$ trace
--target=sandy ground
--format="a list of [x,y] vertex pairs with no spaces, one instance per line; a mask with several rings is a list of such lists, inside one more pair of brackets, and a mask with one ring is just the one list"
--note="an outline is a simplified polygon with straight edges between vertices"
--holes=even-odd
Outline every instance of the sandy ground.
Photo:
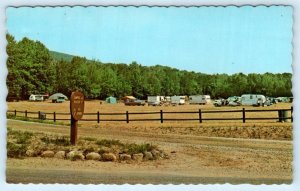
[[[114,183],[119,184],[128,183],[132,184],[143,183],[163,184],[170,183],[176,184],[183,183],[231,183],[235,184],[244,183],[262,184],[260,183],[273,184],[291,183],[292,179],[292,141],[285,140],[248,139],[234,138],[212,137],[203,136],[190,132],[184,134],[167,127],[162,126],[152,131],[141,124],[137,124],[129,126],[99,126],[95,125],[91,126],[83,122],[80,125],[78,133],[79,137],[94,137],[100,139],[117,139],[123,142],[149,143],[156,144],[170,155],[170,159],[126,164],[127,163],[109,162],[73,161],[50,159],[33,158],[19,159],[7,159],[7,182],[12,183],[22,182],[23,183],[57,183]],[[63,135],[69,135],[69,126],[51,125],[8,120],[7,126],[14,129]],[[285,123],[287,127],[292,124]]]

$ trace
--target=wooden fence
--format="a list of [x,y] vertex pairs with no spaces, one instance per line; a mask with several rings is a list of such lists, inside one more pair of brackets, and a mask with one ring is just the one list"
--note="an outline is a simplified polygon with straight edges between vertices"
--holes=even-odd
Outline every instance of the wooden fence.
[[[163,110],[152,112],[129,112],[127,111],[123,113],[100,113],[99,111],[95,113],[85,113],[84,118],[79,121],[94,121],[98,123],[106,121],[116,121],[129,123],[135,121],[160,121],[160,123],[164,123],[166,121],[198,121],[200,124],[204,121],[226,121],[231,120],[240,121],[244,123],[250,120],[277,120],[280,122],[290,120],[293,122],[293,106],[289,109],[282,109],[260,110],[247,110],[244,108],[237,110],[203,110],[199,109],[198,111],[163,111]],[[53,113],[37,111],[39,112],[36,112],[11,110],[7,110],[7,114],[17,117],[23,117],[27,119],[53,120],[53,122],[60,120],[70,120],[70,113],[65,113],[53,112]],[[277,112],[276,116],[258,117],[247,117],[247,113],[252,113],[255,112]],[[203,117],[203,114],[214,114],[227,113],[240,113],[240,117]],[[188,114],[188,116],[193,116],[195,117],[183,118],[168,118],[164,115],[172,115],[174,114]],[[140,116],[154,115],[157,117],[151,118],[132,118],[132,116]],[[112,119],[102,118],[105,116],[119,116],[119,119]]]

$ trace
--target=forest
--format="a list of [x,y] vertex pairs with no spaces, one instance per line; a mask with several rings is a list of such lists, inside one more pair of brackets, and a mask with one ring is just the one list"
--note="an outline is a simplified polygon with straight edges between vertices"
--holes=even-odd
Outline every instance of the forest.
[[87,99],[103,99],[109,96],[114,96],[120,98],[126,95],[132,95],[141,99],[146,99],[148,95],[163,95],[167,96],[178,95],[190,95],[205,94],[209,95],[213,98],[226,98],[230,96],[238,95],[239,96],[246,93],[261,94],[273,97],[286,96],[290,98],[292,86],[292,73],[268,73],[260,74],[252,73],[248,74],[238,73],[230,75],[226,74],[207,74],[191,71],[180,70],[166,66],[157,65],[153,66],[143,66],[142,63],[133,62],[129,64],[119,63],[103,63],[97,60],[90,60],[83,57],[73,56],[64,56],[56,52],[50,51],[45,45],[38,41],[34,41],[25,37],[21,41],[16,41],[12,35],[6,34],[7,44],[6,50],[8,55],[7,64],[8,71],[7,80],[8,93],[7,100],[27,100],[31,94],[50,94],[59,92],[69,96],[73,90],[81,90]]

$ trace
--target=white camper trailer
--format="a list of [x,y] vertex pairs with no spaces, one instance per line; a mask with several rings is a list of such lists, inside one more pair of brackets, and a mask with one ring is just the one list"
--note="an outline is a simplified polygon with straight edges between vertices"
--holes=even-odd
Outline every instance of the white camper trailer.
[[185,104],[185,96],[172,96],[171,99],[171,104],[174,105],[178,105],[176,104],[183,105]]
[[202,104],[204,105],[208,103],[211,103],[211,99],[209,95],[191,95],[193,96],[189,96],[189,103],[192,104]]
[[156,106],[161,105],[162,101],[164,101],[164,96],[148,96],[147,98],[148,106],[149,106],[153,105],[151,106]]
[[32,94],[31,96],[30,94],[29,101],[44,101],[44,99],[43,95],[36,95]]
[[252,94],[245,94],[241,96],[241,105],[251,105],[260,106],[264,106],[264,104],[266,101],[266,97],[264,95]]

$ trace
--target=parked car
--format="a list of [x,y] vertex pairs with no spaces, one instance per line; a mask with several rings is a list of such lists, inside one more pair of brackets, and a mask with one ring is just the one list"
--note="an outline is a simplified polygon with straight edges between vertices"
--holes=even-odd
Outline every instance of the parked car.
[[125,101],[124,104],[128,106],[144,106],[145,105],[145,101],[136,99],[129,99]]
[[241,104],[239,102],[235,101],[230,101],[228,104],[228,106],[240,106]]
[[221,107],[222,106],[227,105],[227,100],[222,98],[219,99],[215,100],[214,99],[213,105],[217,107]]
[[57,97],[57,99],[53,99],[52,102],[55,103],[63,103],[65,101],[65,97],[61,96]]
[[267,99],[264,104],[263,106],[269,106],[273,105],[273,104],[271,99]]
[[30,95],[29,100],[30,101],[44,101],[44,99],[43,95],[32,95],[34,94]]

